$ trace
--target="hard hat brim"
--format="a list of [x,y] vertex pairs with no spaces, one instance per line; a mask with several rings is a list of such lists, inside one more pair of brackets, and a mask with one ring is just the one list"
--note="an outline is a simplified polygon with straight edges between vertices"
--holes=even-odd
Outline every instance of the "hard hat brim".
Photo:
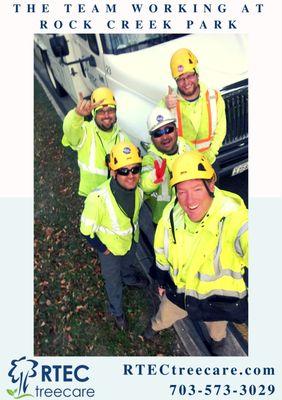
[[176,119],[174,118],[170,119],[169,119],[161,122],[156,125],[152,128],[151,128],[149,132],[150,132],[150,134],[162,127],[170,123],[174,123],[174,124],[176,123]]
[[170,186],[173,187],[179,183],[192,180],[209,180],[214,179],[215,183],[217,179],[216,173],[214,172],[212,176],[210,174],[206,173],[204,173],[200,175],[196,175],[194,176],[190,174],[185,175],[185,173],[182,177],[172,178],[170,180]]

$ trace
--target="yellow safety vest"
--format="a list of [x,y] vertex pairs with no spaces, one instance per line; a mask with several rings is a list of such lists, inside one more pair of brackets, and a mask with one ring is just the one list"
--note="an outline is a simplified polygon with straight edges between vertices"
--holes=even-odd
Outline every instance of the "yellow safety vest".
[[115,124],[112,132],[106,132],[99,129],[94,120],[89,122],[84,120],[84,118],[76,114],[75,110],[71,110],[65,117],[63,126],[64,134],[62,139],[62,143],[65,147],[69,146],[78,153],[78,163],[80,172],[79,195],[86,196],[93,190],[108,179],[108,169],[105,160],[105,155],[110,153],[112,147],[116,144],[123,141],[130,142],[126,135],[121,132],[117,124]]
[[138,242],[139,236],[138,218],[143,198],[143,192],[138,186],[135,191],[135,208],[132,220],[123,212],[117,203],[110,187],[110,183],[111,179],[109,179],[88,195],[85,204],[81,219],[81,223],[80,227],[81,233],[92,238],[93,238],[96,234],[101,241],[110,251],[113,255],[124,255],[130,250],[132,241]]
[[[202,83],[200,83],[200,95],[197,100],[190,102],[184,99],[185,98],[178,99],[175,112],[176,114],[178,130],[178,134],[183,137],[192,150],[196,150],[204,152],[210,162],[213,163],[218,153],[226,134],[226,123],[225,106],[224,101],[221,95],[217,90],[209,89]],[[165,101],[161,100],[160,106],[165,106]]]
[[[183,138],[179,137],[178,140],[178,150],[176,154],[172,155],[168,155],[159,151],[152,143],[150,146],[148,152],[143,158],[142,163],[141,186],[145,194],[149,195],[146,200],[149,203],[152,210],[152,218],[154,223],[158,223],[158,222],[162,215],[163,210],[170,201],[174,194],[174,189],[171,188],[169,183],[171,176],[172,165],[177,157],[190,149]],[[157,160],[161,165],[162,159],[166,159],[166,167],[164,181],[160,183],[154,183],[155,176],[154,173],[154,161]]]
[[[217,118],[217,108],[216,104],[218,99],[218,92],[214,90],[210,90],[208,89],[205,94],[206,109],[204,108],[202,112],[207,115],[204,116],[207,121],[207,129],[203,132],[198,132],[196,139],[191,139],[193,129],[189,130],[189,124],[186,123],[185,113],[186,109],[186,102],[178,99],[176,108],[177,114],[178,128],[178,132],[179,136],[184,136],[187,141],[191,141],[195,146],[198,151],[203,151],[207,150],[210,146],[212,137],[214,136],[216,126]],[[185,121],[183,124],[183,120]]]
[[[179,205],[171,202],[165,209],[156,231],[154,247],[156,253],[157,267],[164,271],[168,271],[170,276],[177,288],[177,292],[193,297],[199,301],[215,295],[239,298],[244,298],[248,292],[243,278],[244,270],[247,265],[248,252],[247,211],[242,199],[233,193],[222,191],[216,188],[215,195],[211,206],[203,220],[198,223],[192,223]],[[173,217],[174,225],[174,231],[170,222]]]

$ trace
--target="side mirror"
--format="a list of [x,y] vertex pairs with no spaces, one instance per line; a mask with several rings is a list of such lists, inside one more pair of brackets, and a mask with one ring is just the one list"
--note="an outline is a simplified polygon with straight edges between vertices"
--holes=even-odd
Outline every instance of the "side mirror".
[[92,67],[96,67],[97,65],[95,57],[92,55],[90,56],[88,61],[90,66]]
[[50,39],[50,45],[54,54],[55,57],[63,57],[69,55],[69,50],[66,38],[64,37],[66,36],[54,36],[54,37]]

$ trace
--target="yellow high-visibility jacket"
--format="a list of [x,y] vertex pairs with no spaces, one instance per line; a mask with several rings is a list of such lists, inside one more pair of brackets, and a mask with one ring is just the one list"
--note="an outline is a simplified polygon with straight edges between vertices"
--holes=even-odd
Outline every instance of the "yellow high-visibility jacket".
[[[171,176],[172,165],[177,157],[190,149],[183,138],[179,137],[178,140],[178,150],[176,154],[172,155],[168,155],[159,151],[152,143],[150,146],[148,152],[143,158],[142,163],[141,182],[141,186],[145,194],[150,196],[145,200],[149,203],[152,210],[152,218],[154,223],[158,223],[158,222],[162,215],[163,210],[170,201],[174,194],[174,190],[170,187],[169,183]],[[164,158],[166,161],[166,168],[163,182],[159,183],[154,183],[155,177],[154,161],[157,160],[160,165]]]
[[108,179],[108,169],[105,160],[106,154],[109,154],[113,146],[121,141],[129,142],[128,136],[121,132],[117,124],[115,124],[112,131],[102,131],[96,124],[93,118],[91,122],[85,121],[83,117],[78,115],[75,110],[71,110],[66,116],[63,123],[63,128],[64,134],[62,139],[62,143],[65,147],[69,146],[78,153],[78,163],[80,172],[79,195],[86,196],[93,190]]
[[111,179],[109,179],[88,195],[86,199],[84,209],[81,218],[80,230],[83,235],[92,237],[93,239],[95,234],[100,240],[110,251],[113,255],[124,255],[130,250],[133,240],[138,243],[139,235],[138,217],[143,198],[143,192],[138,186],[135,190],[135,208],[132,220],[123,212],[117,203],[110,187],[110,183]]
[[[178,130],[178,134],[183,137],[192,150],[197,150],[203,152],[212,164],[215,160],[226,134],[226,125],[225,104],[221,95],[217,90],[209,89],[200,81],[200,95],[197,100],[190,102],[181,97],[180,92],[175,113],[177,118]],[[165,99],[162,99],[159,105],[165,107]]]
[[[238,195],[215,188],[215,195],[210,208],[201,222],[193,223],[182,209],[178,203],[174,206],[174,201],[168,204],[157,227],[154,244],[156,256],[157,266],[161,271],[167,271],[177,289],[177,293],[183,293],[198,300],[203,300],[213,296],[231,297],[241,299],[246,296],[247,290],[243,275],[248,262],[248,227],[247,223],[248,213],[243,201]],[[171,223],[173,217],[174,230]]]

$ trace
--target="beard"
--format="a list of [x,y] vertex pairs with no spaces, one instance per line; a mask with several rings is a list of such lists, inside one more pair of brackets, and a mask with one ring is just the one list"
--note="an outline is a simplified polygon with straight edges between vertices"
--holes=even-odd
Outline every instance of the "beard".
[[95,120],[97,126],[102,130],[107,132],[112,130],[117,120],[115,117],[111,122],[112,123],[105,123],[104,125],[103,121],[99,121]]
[[200,92],[200,88],[198,83],[194,83],[188,88],[184,88],[182,89],[178,87],[178,89],[180,93],[184,98],[193,99],[197,98],[198,97]]
[[177,84],[178,90],[183,97],[188,100],[194,100],[199,96],[200,92],[199,78],[197,74],[196,75],[196,79],[190,80],[188,86],[186,83],[182,85],[181,84]]

